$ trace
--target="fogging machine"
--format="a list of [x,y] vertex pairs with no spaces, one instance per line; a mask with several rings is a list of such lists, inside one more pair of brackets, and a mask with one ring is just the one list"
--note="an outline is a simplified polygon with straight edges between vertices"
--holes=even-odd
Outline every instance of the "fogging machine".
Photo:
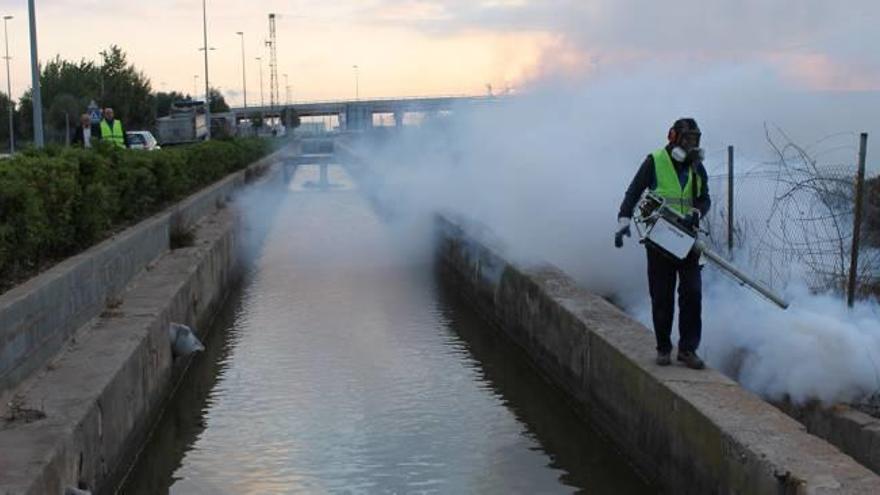
[[788,302],[769,288],[746,274],[709,248],[701,237],[702,233],[697,226],[689,226],[687,218],[667,205],[665,200],[651,191],[645,191],[634,212],[633,220],[641,242],[658,249],[674,259],[683,260],[694,250],[740,284],[749,287],[783,309],[788,309]]

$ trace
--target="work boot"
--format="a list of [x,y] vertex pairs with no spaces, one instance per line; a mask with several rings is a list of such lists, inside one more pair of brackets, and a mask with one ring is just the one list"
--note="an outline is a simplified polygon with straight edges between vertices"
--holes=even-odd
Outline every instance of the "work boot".
[[684,363],[688,368],[700,370],[705,368],[705,364],[701,358],[693,351],[679,351],[677,356],[677,360]]
[[662,366],[667,366],[671,364],[671,359],[670,352],[662,352],[658,351],[657,356],[655,361],[657,365]]

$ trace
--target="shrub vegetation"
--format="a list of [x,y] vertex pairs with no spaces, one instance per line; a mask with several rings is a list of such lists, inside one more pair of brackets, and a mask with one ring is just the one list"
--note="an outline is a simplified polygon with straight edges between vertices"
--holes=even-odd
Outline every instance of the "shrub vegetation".
[[107,237],[110,233],[156,212],[171,203],[248,165],[269,153],[271,142],[258,139],[223,140],[153,151],[123,150],[101,145],[91,150],[68,148],[48,148],[42,151],[28,150],[0,162],[0,292],[49,264],[74,254]]

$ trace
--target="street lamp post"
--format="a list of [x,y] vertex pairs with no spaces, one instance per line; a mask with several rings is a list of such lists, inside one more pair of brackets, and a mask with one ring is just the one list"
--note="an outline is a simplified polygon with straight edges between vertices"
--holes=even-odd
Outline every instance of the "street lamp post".
[[105,101],[105,92],[104,71],[105,63],[107,59],[107,53],[104,49],[98,53],[101,55],[101,65],[99,69],[100,89],[100,96],[99,100],[103,105]]
[[39,148],[44,148],[44,143],[42,105],[40,82],[40,71],[37,47],[36,16],[35,11],[34,0],[29,0],[28,4],[29,12],[31,55],[32,83],[33,123],[34,129],[34,139],[35,145]]
[[247,108],[247,98],[246,75],[245,50],[244,37],[244,33],[241,31],[235,33],[241,36],[242,61],[242,69],[243,91],[243,105],[246,110]]
[[8,29],[7,24],[9,20],[14,18],[10,15],[3,16],[4,24],[5,54],[7,77],[7,95],[9,99],[8,117],[9,121],[9,140],[10,154],[13,154],[15,149],[14,142],[13,111],[13,102],[11,92],[11,80],[10,59],[8,45]]
[[198,78],[198,74],[196,74],[192,77],[194,78],[193,89],[193,93],[192,97],[195,101],[197,95],[198,81],[197,83]]
[[358,65],[354,65],[352,66],[355,72],[356,93],[356,100],[359,100],[359,67]]
[[260,76],[260,106],[263,107],[265,106],[264,102],[263,83],[263,73],[262,58],[260,57],[255,57],[256,59],[259,63],[260,71],[259,70]]
[[206,116],[207,130],[206,139],[211,140],[211,124],[210,101],[209,73],[208,70],[208,48],[207,33],[206,0],[203,0],[203,39],[204,61],[205,94],[206,106]]
[[[207,90],[206,95],[207,95],[205,99],[207,103],[208,102],[210,101],[210,92],[208,91]],[[206,50],[209,51],[216,51],[216,48],[212,47],[210,47]],[[205,49],[203,48],[199,48],[198,51],[205,51]]]

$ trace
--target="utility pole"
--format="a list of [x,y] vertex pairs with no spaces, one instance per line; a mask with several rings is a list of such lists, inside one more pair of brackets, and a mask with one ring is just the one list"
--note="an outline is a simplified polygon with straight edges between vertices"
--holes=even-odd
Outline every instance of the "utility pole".
[[104,49],[98,53],[101,55],[101,64],[99,73],[100,85],[100,93],[99,100],[103,106],[105,102],[105,89],[104,74],[105,62],[107,58],[107,53]]
[[14,105],[11,92],[11,79],[10,60],[8,44],[8,20],[13,19],[12,15],[7,15],[3,17],[4,23],[5,54],[7,77],[7,94],[9,101],[8,115],[9,121],[9,139],[10,155],[14,154],[15,147],[14,142],[14,132],[13,119]]
[[356,65],[351,66],[353,67],[355,73],[356,93],[356,100],[359,100],[359,67],[360,66]]
[[198,81],[197,83],[198,77],[198,73],[193,76],[194,81],[193,86],[193,93],[192,97],[195,101],[197,95],[198,87]]
[[263,107],[265,106],[263,88],[264,88],[263,79],[263,74],[262,57],[254,57],[259,62],[260,86],[260,106]]
[[283,76],[285,80],[285,91],[286,89],[285,98],[285,105],[289,105],[290,103],[290,88],[289,83],[288,74],[284,73]]
[[28,4],[29,10],[31,53],[32,85],[33,122],[34,130],[34,141],[37,148],[44,148],[44,143],[42,102],[40,84],[40,71],[37,46],[36,16],[35,11],[34,0],[29,0]]
[[277,63],[277,48],[276,25],[276,17],[274,13],[269,13],[269,39],[266,43],[270,50],[270,101],[271,111],[274,115],[275,107],[279,102],[278,80]]
[[208,50],[207,32],[206,9],[206,0],[203,0],[203,35],[204,65],[205,90],[206,112],[207,133],[206,137],[207,141],[211,139],[211,127],[210,96],[209,76],[208,67]]
[[243,91],[243,105],[246,110],[247,108],[247,95],[246,76],[245,49],[244,36],[244,32],[240,31],[236,33],[241,37],[242,59],[242,69]]

